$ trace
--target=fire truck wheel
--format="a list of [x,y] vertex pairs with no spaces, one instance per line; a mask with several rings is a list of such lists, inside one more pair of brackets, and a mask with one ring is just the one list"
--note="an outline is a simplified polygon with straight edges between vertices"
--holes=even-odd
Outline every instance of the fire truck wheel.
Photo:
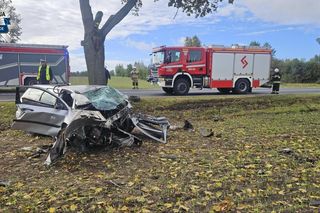
[[189,82],[184,78],[180,78],[176,80],[174,84],[174,94],[177,95],[186,95],[188,92],[190,88]]
[[229,94],[231,92],[232,88],[217,88],[217,90],[221,93],[225,94]]
[[234,93],[239,93],[237,94],[245,93],[249,93],[251,89],[250,84],[250,82],[246,79],[241,79],[237,80],[237,81],[235,85],[235,88],[233,90]]
[[166,93],[169,94],[173,94],[173,88],[163,87],[162,86],[162,90]]
[[24,85],[33,85],[37,84],[37,82],[36,78],[26,78],[24,82]]

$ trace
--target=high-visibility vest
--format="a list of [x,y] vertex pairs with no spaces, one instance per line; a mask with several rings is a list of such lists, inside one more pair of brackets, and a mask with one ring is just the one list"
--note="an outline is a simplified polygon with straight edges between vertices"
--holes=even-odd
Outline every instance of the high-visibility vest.
[[[49,81],[50,81],[50,74],[49,70],[50,66],[48,64],[46,67],[46,80]],[[42,66],[39,66],[37,78],[37,80],[40,80],[40,75]]]

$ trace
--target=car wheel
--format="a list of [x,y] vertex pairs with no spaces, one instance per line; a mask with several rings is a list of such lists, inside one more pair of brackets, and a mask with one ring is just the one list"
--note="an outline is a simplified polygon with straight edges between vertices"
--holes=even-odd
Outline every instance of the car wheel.
[[162,90],[166,93],[171,95],[172,93],[173,95],[173,88],[163,87],[162,86]]
[[174,84],[174,93],[177,95],[186,95],[188,92],[190,88],[189,82],[184,78],[180,78],[176,80]]
[[232,91],[235,93],[240,94],[249,93],[251,91],[250,82],[246,79],[240,79],[236,82],[235,87]]

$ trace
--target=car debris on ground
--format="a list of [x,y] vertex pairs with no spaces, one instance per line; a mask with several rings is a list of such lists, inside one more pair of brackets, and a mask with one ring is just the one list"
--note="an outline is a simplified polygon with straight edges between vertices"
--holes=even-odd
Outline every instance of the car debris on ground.
[[185,119],[183,129],[187,131],[193,131],[194,129],[194,128],[190,121],[186,120]]
[[[17,105],[16,117],[12,125],[13,129],[23,130],[29,133],[45,135],[54,137],[55,141],[49,151],[45,164],[49,165],[61,157],[66,151],[69,146],[76,147],[81,151],[85,151],[92,145],[118,146],[122,147],[124,146],[141,145],[142,141],[140,138],[132,133],[133,129],[139,130],[144,135],[160,143],[167,143],[167,132],[170,126],[169,121],[164,117],[156,117],[140,114],[133,114],[132,107],[127,97],[114,88],[107,86],[64,86],[42,85],[35,85],[28,87],[17,87],[16,92],[16,107]],[[42,149],[38,152],[45,153]]]
[[11,181],[0,180],[0,187],[8,187],[11,183]]
[[200,131],[199,129],[200,134],[204,137],[210,137],[214,135],[214,133],[212,129],[200,128]]

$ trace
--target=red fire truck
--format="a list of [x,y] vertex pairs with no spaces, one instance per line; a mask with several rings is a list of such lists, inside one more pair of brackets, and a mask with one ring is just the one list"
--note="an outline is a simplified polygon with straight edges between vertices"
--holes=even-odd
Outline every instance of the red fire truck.
[[184,95],[188,93],[191,87],[200,88],[216,88],[222,93],[230,93],[231,91],[235,93],[249,93],[254,88],[261,86],[269,81],[270,73],[271,56],[272,50],[267,48],[248,46],[240,46],[237,45],[229,47],[222,46],[202,47],[169,47],[163,46],[153,49],[153,53],[152,64],[157,70],[159,78],[159,84],[165,92],[169,94]]
[[16,44],[0,43],[0,86],[7,86],[30,85],[37,83],[36,77],[40,63],[40,59],[45,59],[48,65],[52,68],[53,73],[53,77],[52,84],[68,84],[69,82],[70,69],[69,62],[69,54],[66,46],[60,45],[50,45],[28,44]]

